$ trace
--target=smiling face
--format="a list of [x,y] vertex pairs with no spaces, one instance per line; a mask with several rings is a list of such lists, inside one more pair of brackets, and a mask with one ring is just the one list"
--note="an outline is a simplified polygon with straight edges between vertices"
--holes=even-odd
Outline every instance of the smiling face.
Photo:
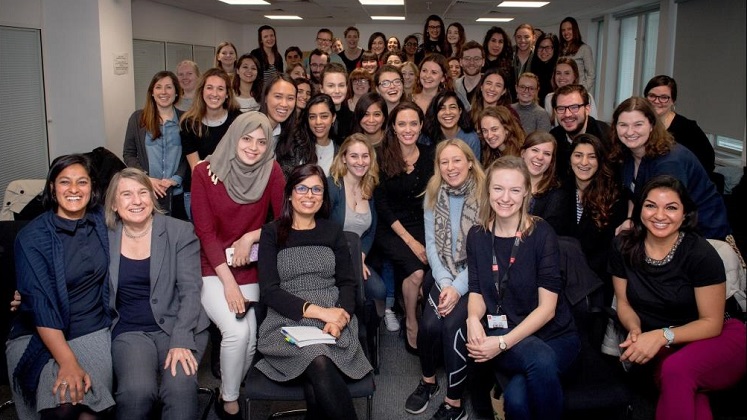
[[344,101],[347,94],[347,79],[345,74],[341,73],[326,73],[322,82],[321,89],[321,93],[327,94],[332,98],[335,105],[338,106]]
[[458,43],[459,39],[459,30],[455,25],[454,27],[453,25],[448,27],[447,32],[447,40],[450,44],[454,45]]
[[454,145],[449,145],[444,148],[438,157],[438,166],[442,181],[452,187],[457,188],[463,185],[469,177],[469,173],[472,167],[472,163],[468,159],[464,152],[458,147]]
[[490,176],[489,187],[489,197],[490,205],[494,212],[497,219],[507,220],[512,219],[517,219],[517,223],[525,196],[529,193],[526,187],[526,181],[523,174],[519,171],[514,169],[499,169],[492,171]]
[[519,79],[519,82],[516,88],[518,98],[518,102],[523,105],[528,105],[534,102],[537,98],[538,89],[538,85],[537,81],[533,78],[529,77],[523,77]]
[[678,194],[674,191],[668,188],[653,188],[645,198],[641,210],[641,222],[647,230],[647,235],[651,235],[658,238],[673,238],[677,236],[685,218],[684,206]]
[[570,42],[573,38],[573,30],[571,22],[563,22],[560,27],[561,31],[561,36],[566,42]]
[[311,55],[310,58],[309,65],[313,80],[320,80],[320,76],[322,71],[328,62],[328,55]]
[[152,193],[146,186],[133,179],[122,177],[118,182],[115,194],[115,199],[112,205],[112,209],[120,218],[125,225],[141,225],[147,222],[151,218],[154,208]]
[[332,51],[337,54],[341,53],[344,49],[344,47],[341,40],[340,39],[336,39],[333,44],[332,47]]
[[268,141],[262,128],[260,127],[249,133],[243,135],[238,141],[237,146],[236,155],[240,161],[247,165],[254,165],[263,157],[267,150],[267,143]]
[[387,51],[394,51],[399,49],[399,42],[397,38],[395,37],[390,37],[387,42]]
[[500,74],[489,74],[484,80],[480,88],[482,93],[484,105],[485,107],[490,106],[494,106],[503,95],[505,94],[506,90],[505,84],[503,78]]
[[378,62],[375,60],[364,60],[366,61],[361,61],[361,68],[365,70],[370,74],[372,75],[377,71],[378,67]]
[[557,87],[562,87],[571,84],[575,83],[576,79],[575,74],[572,67],[567,64],[562,63],[557,65],[555,70],[554,77],[555,83]]
[[176,97],[176,90],[173,79],[167,76],[158,80],[153,87],[153,97],[158,108],[166,109],[172,106]]
[[455,98],[450,97],[444,100],[437,113],[437,118],[442,130],[447,131],[457,128],[462,111],[460,110]]
[[257,66],[253,60],[248,58],[242,60],[238,70],[238,75],[242,81],[248,83],[252,83],[256,80],[258,72]]
[[577,186],[583,190],[593,178],[599,167],[597,156],[593,146],[590,144],[578,144],[572,152],[570,160],[570,164],[575,177]]
[[302,59],[301,55],[296,51],[289,51],[286,56],[286,62],[288,67],[292,67],[296,64],[297,64],[301,63]]
[[655,87],[649,90],[647,98],[653,107],[656,113],[660,117],[667,114],[671,110],[673,110],[674,102],[672,99],[671,87],[663,85]]
[[632,152],[634,156],[641,158],[645,155],[645,146],[653,129],[652,125],[642,112],[635,110],[633,111],[620,113],[615,127],[618,137],[625,146]]
[[384,52],[386,45],[386,40],[382,37],[377,36],[373,41],[371,45],[371,51],[378,55],[379,55]]
[[488,42],[488,48],[487,48],[490,59],[495,59],[500,55],[503,50],[505,42],[503,35],[499,33],[493,34]]
[[481,71],[484,62],[483,57],[483,51],[479,48],[471,48],[473,49],[463,50],[460,62],[463,73],[467,76],[474,76],[478,75]]
[[534,42],[534,36],[533,32],[527,28],[522,28],[515,32],[514,36],[518,50],[524,52],[530,51]]
[[435,20],[429,20],[427,23],[427,32],[429,37],[431,41],[437,41],[441,33],[441,23]]
[[267,116],[274,127],[283,122],[291,115],[291,111],[295,110],[297,92],[294,85],[281,79],[273,85],[269,90],[265,100],[267,104]]
[[554,49],[552,41],[549,39],[543,39],[539,44],[537,48],[537,54],[539,59],[543,62],[548,62],[552,57],[554,53]]
[[[569,135],[574,135],[580,133],[585,129],[589,108],[588,104],[584,106],[584,101],[580,93],[576,92],[572,92],[565,95],[558,95],[556,103],[556,114],[560,122],[560,124]],[[578,111],[574,113],[571,107],[577,105],[579,106]],[[564,112],[558,112],[557,107],[565,107]]]
[[445,74],[439,65],[433,61],[429,61],[422,64],[420,74],[420,82],[424,90],[431,90],[438,89],[439,85],[445,81]]
[[222,65],[224,69],[228,69],[232,70],[237,58],[236,52],[232,46],[228,45],[222,47],[218,54],[218,60]]
[[349,30],[345,36],[345,39],[347,47],[348,48],[352,50],[357,48],[358,47],[359,39],[360,36],[358,31],[356,30]]
[[[295,216],[313,216],[318,212],[322,205],[323,200],[323,182],[317,175],[313,175],[305,179],[295,186],[291,195],[291,205]],[[304,185],[308,190],[305,194],[301,194],[296,191],[295,187]],[[321,191],[322,193],[317,195],[313,193],[313,190]]]
[[198,77],[195,70],[193,66],[189,64],[181,64],[177,69],[177,76],[180,85],[185,92],[192,92],[196,88]]
[[74,164],[67,167],[60,172],[55,179],[52,188],[58,206],[56,213],[59,217],[72,220],[80,219],[85,216],[86,210],[92,194],[92,184],[90,176],[84,167],[79,164]]
[[404,49],[408,56],[412,56],[413,55],[417,52],[418,44],[417,38],[409,38],[405,40]]
[[302,83],[297,86],[297,90],[296,107],[298,109],[305,109],[308,101],[311,97],[311,86],[306,83]]
[[457,58],[452,58],[448,61],[450,77],[453,79],[457,79],[457,78],[461,77],[462,70],[461,67],[460,62]]
[[552,142],[547,142],[532,146],[526,149],[522,150],[521,155],[525,162],[532,177],[541,177],[547,170],[552,162],[552,158],[554,150],[554,146]]
[[499,119],[491,116],[484,116],[480,123],[481,133],[483,138],[491,149],[496,150],[496,149],[500,150],[506,141],[507,135],[507,131]]
[[393,72],[384,72],[379,75],[379,83],[377,87],[377,91],[387,103],[394,104],[399,103],[403,92],[402,80],[398,74]]
[[365,176],[369,169],[371,164],[371,156],[368,148],[363,142],[354,142],[349,146],[342,159],[342,160],[346,167],[347,172],[358,178]]
[[409,66],[403,66],[401,70],[403,78],[405,90],[411,91],[415,83],[415,73],[412,67],[408,65]]
[[364,132],[369,135],[374,135],[379,133],[382,129],[385,120],[383,111],[378,104],[374,103],[369,106],[360,122],[360,125]]
[[410,109],[404,109],[397,113],[394,123],[394,130],[399,142],[403,145],[413,145],[417,142],[422,126],[422,122],[420,121],[418,113],[414,110]]
[[354,96],[359,97],[370,91],[370,83],[368,79],[363,78],[359,78],[351,81]]
[[388,64],[392,65],[396,67],[400,67],[402,65],[402,61],[400,57],[395,54],[391,54],[387,59],[386,64]]
[[328,106],[324,103],[318,103],[311,106],[308,111],[308,123],[311,131],[318,141],[326,142],[329,137],[330,130],[335,120],[335,118]]
[[203,98],[206,104],[207,109],[215,111],[221,109],[228,95],[225,80],[218,76],[210,76],[205,81],[203,92]]
[[295,66],[291,72],[290,77],[295,80],[295,79],[302,78],[306,78],[307,76],[303,66]]
[[272,29],[264,29],[260,34],[262,42],[262,46],[267,49],[271,49],[276,43],[275,31]]

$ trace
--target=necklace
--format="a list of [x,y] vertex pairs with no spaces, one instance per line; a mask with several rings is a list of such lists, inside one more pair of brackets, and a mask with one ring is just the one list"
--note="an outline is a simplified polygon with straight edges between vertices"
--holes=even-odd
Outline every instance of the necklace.
[[143,232],[137,234],[133,234],[128,231],[127,227],[123,225],[123,231],[125,235],[129,238],[134,239],[138,239],[143,237],[147,235],[151,230],[152,226],[152,221]]
[[685,236],[684,232],[679,232],[677,239],[671,249],[663,259],[659,260],[653,259],[646,255],[645,260],[646,263],[653,266],[662,266],[668,263],[672,260],[675,253],[678,247]]

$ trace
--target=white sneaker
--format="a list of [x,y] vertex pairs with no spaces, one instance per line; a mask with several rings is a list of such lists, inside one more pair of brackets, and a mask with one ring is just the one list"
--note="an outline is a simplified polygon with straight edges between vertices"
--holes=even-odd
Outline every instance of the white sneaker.
[[400,324],[395,314],[392,310],[387,308],[384,315],[384,320],[386,327],[388,331],[395,332],[400,330]]

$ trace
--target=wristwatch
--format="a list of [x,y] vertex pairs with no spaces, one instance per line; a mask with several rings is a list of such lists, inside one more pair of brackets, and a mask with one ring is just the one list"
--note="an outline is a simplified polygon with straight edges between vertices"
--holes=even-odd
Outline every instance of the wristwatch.
[[499,349],[502,351],[506,351],[508,346],[507,347],[507,343],[505,341],[503,336],[498,336],[499,342]]
[[668,348],[673,344],[675,336],[673,330],[669,327],[664,327],[666,328],[662,328],[664,337],[667,341],[667,343],[664,347]]

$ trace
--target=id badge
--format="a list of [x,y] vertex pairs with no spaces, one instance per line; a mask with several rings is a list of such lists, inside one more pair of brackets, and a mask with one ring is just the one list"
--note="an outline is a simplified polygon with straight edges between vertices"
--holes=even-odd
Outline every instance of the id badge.
[[487,314],[487,321],[489,329],[500,328],[504,328],[502,329],[508,328],[507,318],[506,315],[493,315]]

